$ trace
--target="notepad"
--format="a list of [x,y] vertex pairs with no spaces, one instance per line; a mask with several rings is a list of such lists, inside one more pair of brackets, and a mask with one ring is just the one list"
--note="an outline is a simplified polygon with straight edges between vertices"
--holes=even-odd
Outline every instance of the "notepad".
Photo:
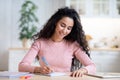
[[29,75],[31,75],[27,72],[14,72],[2,71],[4,72],[0,72],[0,77],[13,78],[18,78],[22,76]]
[[43,74],[46,76],[65,76],[66,74],[67,73],[57,72],[53,72],[49,74]]
[[91,74],[87,74],[87,75],[100,78],[120,78],[120,73],[109,73],[105,72],[107,73],[101,73]]

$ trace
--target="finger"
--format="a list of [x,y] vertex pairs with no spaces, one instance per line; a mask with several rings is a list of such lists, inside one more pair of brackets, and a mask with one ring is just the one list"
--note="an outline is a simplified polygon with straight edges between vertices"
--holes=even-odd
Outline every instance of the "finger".
[[46,69],[43,69],[43,73],[45,74],[52,73]]
[[76,71],[72,72],[71,76],[74,77],[82,77],[83,75],[83,73],[79,71]]
[[45,74],[47,72],[45,68],[46,67],[41,67],[39,72],[43,74]]
[[81,75],[81,73],[80,72],[76,72],[76,77],[82,76]]
[[82,77],[84,75],[80,72],[77,77]]
[[48,66],[46,66],[49,71],[49,72],[53,72],[54,70]]
[[46,72],[49,73],[53,71],[51,70],[50,67],[45,66],[43,67]]
[[43,68],[44,72],[49,72],[49,70],[45,65]]
[[51,68],[47,66],[46,67],[47,70],[51,70]]
[[74,77],[76,77],[76,71],[74,71],[71,76]]
[[43,68],[41,72],[42,74],[46,74],[46,72]]
[[84,76],[82,75],[84,74],[80,74],[80,77]]
[[73,77],[73,72],[69,75]]
[[44,72],[44,68],[42,67],[40,67],[39,71],[42,75]]
[[82,77],[83,76],[83,72],[79,70],[78,70],[76,74],[76,77]]
[[46,66],[44,66],[43,69],[48,70],[50,69]]

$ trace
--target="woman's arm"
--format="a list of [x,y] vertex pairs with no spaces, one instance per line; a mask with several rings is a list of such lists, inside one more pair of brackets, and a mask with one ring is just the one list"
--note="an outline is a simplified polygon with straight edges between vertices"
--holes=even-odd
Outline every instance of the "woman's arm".
[[79,48],[75,54],[76,57],[81,63],[84,67],[83,68],[87,70],[87,73],[94,74],[96,71],[96,67],[92,60],[91,60],[85,52],[80,49]]
[[19,66],[19,71],[26,72],[34,72],[35,66],[33,66],[31,65],[34,60],[36,57],[36,56],[38,53],[40,49],[40,44],[37,40],[36,42],[34,42],[28,52],[24,57],[21,62],[20,62],[18,66]]
[[70,75],[78,77],[83,75],[84,74],[91,73],[89,74],[94,74],[96,71],[96,67],[94,63],[92,61],[88,56],[89,55],[85,54],[86,53],[79,48],[78,47],[74,54],[78,60],[79,60],[82,65],[84,65],[84,67],[83,67],[78,70],[75,71]]

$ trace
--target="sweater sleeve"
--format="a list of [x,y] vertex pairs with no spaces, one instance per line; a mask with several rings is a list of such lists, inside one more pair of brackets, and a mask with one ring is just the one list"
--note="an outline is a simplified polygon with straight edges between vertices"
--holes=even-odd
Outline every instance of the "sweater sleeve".
[[84,51],[82,51],[80,47],[76,47],[75,54],[76,57],[81,63],[82,64],[85,66],[83,68],[87,70],[87,72],[91,74],[95,74],[96,70],[96,67],[94,63],[93,62]]
[[24,72],[34,72],[34,68],[36,67],[31,65],[34,60],[36,57],[40,49],[40,45],[39,41],[35,41],[32,45],[28,52],[24,57],[21,62],[20,62],[18,66],[19,66],[19,71]]

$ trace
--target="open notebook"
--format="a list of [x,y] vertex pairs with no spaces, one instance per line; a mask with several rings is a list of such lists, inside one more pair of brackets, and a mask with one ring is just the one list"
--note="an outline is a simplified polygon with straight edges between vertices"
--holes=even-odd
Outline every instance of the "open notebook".
[[47,74],[43,74],[46,76],[63,76],[68,75],[66,73],[58,72],[54,72]]
[[100,78],[120,78],[120,73],[109,73],[105,72],[107,73],[101,73],[91,74],[87,74],[87,75]]
[[22,76],[28,75],[32,75],[27,72],[14,72],[2,71],[4,72],[0,72],[0,77],[1,77],[5,78],[3,77],[8,78],[18,78]]

